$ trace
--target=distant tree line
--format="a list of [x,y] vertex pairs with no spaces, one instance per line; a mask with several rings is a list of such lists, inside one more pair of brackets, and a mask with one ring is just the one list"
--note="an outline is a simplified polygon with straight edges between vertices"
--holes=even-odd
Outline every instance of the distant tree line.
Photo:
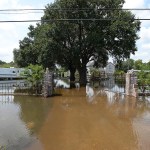
[[6,68],[15,67],[16,66],[14,62],[12,61],[8,63],[4,61],[0,60],[0,68]]
[[132,69],[137,70],[150,70],[150,61],[148,62],[144,62],[140,59],[138,60],[128,59],[124,61],[120,61],[116,63],[116,69],[122,71],[124,71],[126,74],[127,71]]

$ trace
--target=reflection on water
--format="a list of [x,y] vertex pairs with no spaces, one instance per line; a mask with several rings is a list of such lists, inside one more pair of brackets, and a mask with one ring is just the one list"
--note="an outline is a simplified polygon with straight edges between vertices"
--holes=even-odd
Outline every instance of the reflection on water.
[[88,84],[86,88],[66,89],[58,89],[62,96],[56,96],[45,99],[40,97],[22,96],[14,96],[12,101],[4,103],[0,100],[0,146],[3,146],[11,150],[78,150],[105,150],[103,149],[112,150],[150,150],[150,141],[149,143],[150,135],[150,102],[141,99],[137,100],[137,99],[116,93],[105,91],[99,88],[94,88]]
[[65,88],[69,88],[70,87],[69,82],[69,80],[67,78],[65,81],[60,79],[56,79],[54,80],[55,86],[56,88],[60,88],[58,87]]
[[14,93],[15,89],[21,87],[21,88],[25,87],[26,83],[26,81],[24,80],[5,80],[3,81],[4,80],[0,81],[0,94],[10,94]]
[[94,96],[94,91],[92,87],[88,84],[86,86],[86,93],[89,99]]
[[13,102],[14,98],[14,96],[12,95],[0,95],[0,102],[4,103],[8,103]]
[[37,97],[33,97],[23,96],[24,97],[19,96],[15,96],[13,100],[11,101],[6,101],[4,100],[8,98],[7,96],[3,96],[2,98],[1,96],[0,107],[0,146],[3,146],[11,150],[17,150],[24,149],[28,147],[34,143],[40,143],[37,138],[37,133],[42,125],[45,119],[46,115],[49,111],[51,107],[51,101],[46,101],[42,99]]
[[0,145],[3,146],[8,149],[18,149],[18,150],[22,147],[23,147],[28,144],[32,142],[33,140],[30,136],[29,132],[28,131],[25,126],[24,122],[22,122],[18,114],[19,114],[21,110],[20,109],[19,105],[17,105],[13,103],[0,103]]

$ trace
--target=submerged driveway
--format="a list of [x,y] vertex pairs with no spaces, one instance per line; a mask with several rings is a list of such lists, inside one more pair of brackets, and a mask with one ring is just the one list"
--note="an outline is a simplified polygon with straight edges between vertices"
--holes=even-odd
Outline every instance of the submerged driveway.
[[[111,92],[101,90],[90,87],[88,88],[66,89],[56,89],[62,95],[60,96],[51,97],[46,99],[39,97],[32,97],[28,96],[20,97],[14,97],[14,101],[5,105],[1,103],[0,104],[1,111],[5,109],[5,119],[0,119],[1,124],[5,125],[14,114],[15,121],[12,120],[15,128],[10,132],[1,132],[8,130],[11,124],[7,124],[7,128],[0,126],[0,140],[0,145],[5,144],[7,149],[11,149],[40,150],[150,150],[150,145],[149,141],[150,137],[150,132],[149,128],[150,124],[150,105],[148,100],[138,100],[132,97],[128,97]],[[9,112],[5,107],[10,107]],[[91,92],[91,95],[87,92]],[[12,135],[15,135],[15,139]],[[8,140],[11,142],[6,142]]]

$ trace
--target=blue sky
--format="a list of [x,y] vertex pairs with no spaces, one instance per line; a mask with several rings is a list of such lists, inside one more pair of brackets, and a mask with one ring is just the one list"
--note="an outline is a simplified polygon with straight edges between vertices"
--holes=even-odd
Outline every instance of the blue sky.
[[[28,26],[32,23],[0,23],[0,60],[4,61],[9,62],[13,60],[13,53],[12,53],[14,48],[18,48],[19,44],[19,40],[21,40],[25,37],[28,32]],[[149,61],[150,59],[150,21],[142,21],[141,28],[140,32],[139,33],[140,38],[137,42],[138,51],[136,52],[134,56],[131,56],[131,58],[136,59],[134,60],[141,59],[145,62]],[[25,9],[29,8],[33,9],[38,8],[43,8],[49,3],[53,2],[55,0],[0,0],[0,9]],[[43,14],[44,13],[36,14],[31,14],[27,13],[29,14],[12,15],[4,14],[0,14],[0,20],[25,20],[40,19],[40,18]],[[126,2],[124,6],[124,8],[150,8],[150,1],[148,0],[125,0]],[[133,11],[133,12],[137,17],[142,18],[150,18],[150,11]]]

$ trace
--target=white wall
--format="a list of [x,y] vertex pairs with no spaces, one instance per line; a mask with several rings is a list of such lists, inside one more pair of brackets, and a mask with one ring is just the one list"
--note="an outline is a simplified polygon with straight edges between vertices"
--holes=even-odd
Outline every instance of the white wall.
[[106,73],[110,74],[114,74],[115,70],[115,65],[110,62],[110,63],[107,64],[106,69]]

